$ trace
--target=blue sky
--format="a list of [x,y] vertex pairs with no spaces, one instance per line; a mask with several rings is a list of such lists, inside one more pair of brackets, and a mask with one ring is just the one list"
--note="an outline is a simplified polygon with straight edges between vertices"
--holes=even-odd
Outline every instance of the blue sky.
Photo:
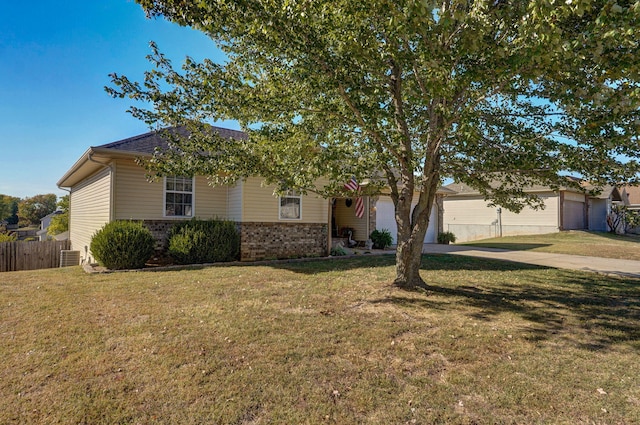
[[62,1],[37,0],[33,1],[1,1],[0,6],[0,193],[22,198],[44,193],[54,193],[60,196],[66,193],[56,187],[56,183],[88,147],[107,143],[149,131],[146,125],[125,112],[132,101],[110,98],[103,87],[110,84],[109,73],[115,72],[140,81],[144,71],[151,68],[145,57],[150,51],[148,44],[152,39],[177,67],[188,55],[199,61],[206,57],[221,61],[223,57],[205,34],[158,19],[147,20],[142,8],[131,0],[68,0]]

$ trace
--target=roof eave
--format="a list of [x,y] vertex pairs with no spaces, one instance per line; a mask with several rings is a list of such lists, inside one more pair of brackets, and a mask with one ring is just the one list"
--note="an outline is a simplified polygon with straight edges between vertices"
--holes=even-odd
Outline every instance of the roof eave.
[[92,152],[92,148],[89,148],[71,167],[59,180],[56,184],[58,188],[68,187],[72,187],[68,182],[79,169],[85,164],[89,161],[89,157]]
[[147,157],[152,156],[148,153],[127,151],[107,148],[95,147],[90,147],[73,165],[60,179],[57,183],[58,188],[71,188],[87,177],[104,167],[108,165],[107,162],[114,159],[127,159],[141,157]]

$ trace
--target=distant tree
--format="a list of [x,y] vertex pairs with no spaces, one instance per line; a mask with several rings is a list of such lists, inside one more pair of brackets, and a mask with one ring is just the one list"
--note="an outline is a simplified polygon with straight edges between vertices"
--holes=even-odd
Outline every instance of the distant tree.
[[61,197],[57,204],[57,208],[63,212],[52,217],[52,218],[48,228],[48,235],[54,236],[64,232],[68,231],[69,225],[69,195],[64,195],[66,196]]
[[18,221],[17,213],[18,211],[18,203],[20,202],[20,198],[14,197],[7,195],[0,194],[0,221],[5,220],[10,224],[16,224]]
[[17,237],[15,233],[10,234],[3,231],[0,231],[0,242],[13,242],[17,240]]
[[39,223],[42,218],[56,210],[57,196],[54,194],[41,194],[22,199],[18,205],[18,216],[31,224]]

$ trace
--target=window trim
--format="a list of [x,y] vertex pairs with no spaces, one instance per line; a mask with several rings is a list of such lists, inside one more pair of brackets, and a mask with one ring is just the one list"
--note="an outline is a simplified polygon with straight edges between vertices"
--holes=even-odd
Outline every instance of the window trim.
[[[282,221],[298,221],[302,220],[302,194],[296,191],[292,190],[285,191],[285,193],[278,197],[278,219]],[[287,198],[299,199],[299,217],[295,218],[282,217],[282,200]]]
[[[195,177],[179,176],[163,176],[163,218],[176,219],[190,219],[195,217],[195,207],[196,203],[195,188],[196,186]],[[168,193],[191,194],[191,215],[167,215],[167,192]],[[174,191],[176,190],[168,191],[167,188],[167,178],[171,178],[175,179],[180,178],[184,180],[192,179],[191,180],[192,183],[190,192],[182,191]]]

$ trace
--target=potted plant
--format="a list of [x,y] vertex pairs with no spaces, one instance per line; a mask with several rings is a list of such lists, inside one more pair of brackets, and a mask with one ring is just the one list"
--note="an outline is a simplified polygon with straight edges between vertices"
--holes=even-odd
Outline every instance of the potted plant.
[[388,229],[376,230],[371,233],[370,238],[373,243],[373,249],[384,249],[392,243],[393,239]]
[[456,239],[455,235],[451,232],[449,231],[445,231],[447,232],[440,232],[437,237],[437,242],[440,244],[444,244],[455,243]]

